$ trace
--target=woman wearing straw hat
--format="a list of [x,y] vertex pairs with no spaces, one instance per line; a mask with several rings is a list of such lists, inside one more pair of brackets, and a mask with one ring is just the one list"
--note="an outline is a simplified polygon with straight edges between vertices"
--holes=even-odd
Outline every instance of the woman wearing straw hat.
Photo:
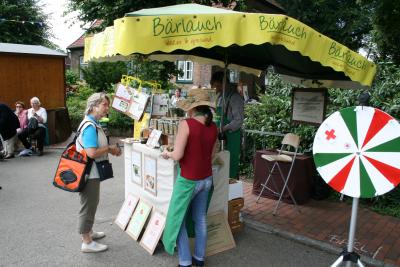
[[[206,220],[207,206],[209,196],[212,186],[212,159],[218,132],[216,124],[212,121],[213,117],[210,107],[215,108],[214,104],[210,102],[209,96],[207,92],[201,89],[193,89],[189,91],[187,99],[178,101],[177,106],[187,112],[189,118],[181,121],[179,125],[173,152],[166,151],[161,154],[166,159],[170,158],[179,162],[180,169],[178,175],[174,188],[168,212],[166,225],[163,237],[163,242],[165,249],[169,254],[173,254],[176,245],[178,246],[179,266],[204,266],[204,261],[207,237],[207,224]],[[194,232],[196,237],[194,254],[192,258],[189,244],[188,233],[191,229],[187,227],[194,224]]]

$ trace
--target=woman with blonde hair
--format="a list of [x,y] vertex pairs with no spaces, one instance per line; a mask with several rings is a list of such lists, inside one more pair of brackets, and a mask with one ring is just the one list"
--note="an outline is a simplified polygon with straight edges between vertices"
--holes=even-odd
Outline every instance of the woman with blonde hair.
[[33,128],[28,127],[22,130],[18,135],[18,137],[21,141],[26,149],[32,149],[32,146],[30,142],[28,142],[28,137],[33,138],[31,139],[36,139],[37,143],[38,153],[39,156],[43,155],[43,150],[46,133],[47,113],[46,109],[41,107],[41,103],[38,97],[34,97],[30,99],[31,108],[27,111],[28,125],[29,127],[29,121],[34,120],[38,121],[36,123],[37,127]]
[[85,116],[79,127],[80,133],[76,141],[76,146],[78,151],[85,150],[88,156],[95,161],[92,165],[87,184],[81,193],[79,193],[81,206],[79,213],[79,232],[82,238],[81,252],[99,252],[107,250],[108,247],[93,240],[105,237],[105,232],[93,232],[93,226],[99,201],[100,187],[100,175],[95,163],[104,160],[108,160],[108,155],[121,156],[121,149],[115,145],[109,145],[105,134],[99,123],[100,119],[108,114],[110,102],[109,97],[104,93],[94,93],[88,98],[85,112]]

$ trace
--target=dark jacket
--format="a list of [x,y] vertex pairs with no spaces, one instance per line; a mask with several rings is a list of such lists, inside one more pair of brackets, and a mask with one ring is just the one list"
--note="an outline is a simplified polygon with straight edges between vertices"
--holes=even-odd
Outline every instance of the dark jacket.
[[17,133],[16,130],[20,127],[18,118],[15,114],[7,105],[0,103],[0,133],[3,139],[3,140],[7,140],[13,137]]

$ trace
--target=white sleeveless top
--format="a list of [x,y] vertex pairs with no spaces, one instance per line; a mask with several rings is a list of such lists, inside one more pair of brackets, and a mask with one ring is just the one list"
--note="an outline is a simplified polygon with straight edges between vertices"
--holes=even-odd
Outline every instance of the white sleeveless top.
[[[80,145],[83,144],[82,135],[84,129],[90,125],[94,126],[97,130],[98,148],[103,147],[108,145],[107,137],[106,136],[101,126],[97,124],[90,119],[86,116],[85,116],[84,120],[81,122],[78,128],[79,129],[85,122],[89,122],[90,123],[86,123],[80,131],[80,133],[76,141],[76,147],[78,152],[82,151],[83,149],[84,148]],[[89,177],[88,179],[98,179],[99,175],[96,164],[93,162]],[[108,153],[105,154],[95,159],[95,161],[100,162],[98,161],[108,160]]]

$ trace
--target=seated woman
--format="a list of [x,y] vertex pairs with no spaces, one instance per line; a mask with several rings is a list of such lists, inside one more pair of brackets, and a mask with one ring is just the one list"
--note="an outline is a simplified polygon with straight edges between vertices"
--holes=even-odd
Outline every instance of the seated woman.
[[[28,127],[24,129],[18,134],[18,138],[20,139],[23,144],[25,148],[29,149],[33,148],[28,140],[28,137],[32,138],[37,140],[38,155],[40,156],[43,155],[43,149],[46,132],[46,128],[45,124],[47,121],[47,113],[45,109],[41,105],[39,98],[33,97],[30,101],[32,108],[28,109],[27,115],[28,121]],[[36,119],[38,123],[38,127],[34,128],[29,128],[29,121],[35,119]]]
[[23,129],[27,128],[28,123],[27,110],[26,111],[24,102],[20,101],[17,101],[15,104],[16,110],[15,108],[15,113],[17,116],[19,120],[20,126],[17,130],[18,135]]

